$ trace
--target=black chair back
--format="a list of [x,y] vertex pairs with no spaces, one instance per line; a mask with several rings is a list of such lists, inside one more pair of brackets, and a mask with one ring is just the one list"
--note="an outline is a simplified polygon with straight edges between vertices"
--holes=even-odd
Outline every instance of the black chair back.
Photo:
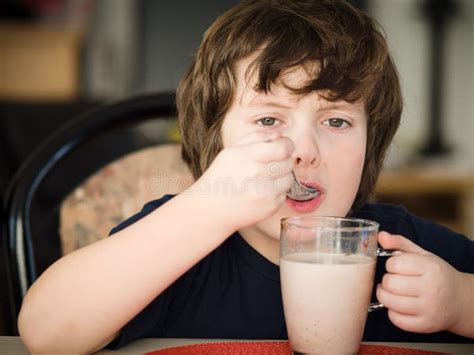
[[41,273],[55,261],[61,257],[61,243],[59,233],[59,215],[61,204],[65,197],[93,173],[108,163],[130,152],[150,146],[174,141],[166,134],[166,128],[176,118],[175,105],[175,96],[172,92],[138,97],[106,105],[71,120],[40,144],[15,175],[7,191],[3,207],[3,246],[9,290],[9,305],[13,326],[13,334],[17,333],[16,321],[24,294]]

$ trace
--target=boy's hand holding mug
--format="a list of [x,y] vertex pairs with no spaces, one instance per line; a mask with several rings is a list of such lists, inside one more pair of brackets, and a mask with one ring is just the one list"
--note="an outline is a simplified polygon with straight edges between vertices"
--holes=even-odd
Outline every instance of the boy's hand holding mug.
[[271,216],[285,200],[287,192],[291,185],[293,178],[291,173],[293,166],[292,154],[294,149],[294,144],[290,139],[277,132],[264,133],[259,132],[245,136],[235,143],[221,150],[208,169],[190,189],[189,192],[203,194],[210,199],[210,203],[217,208],[218,213],[223,213],[217,217],[235,230],[252,225]]
[[376,294],[379,301],[388,308],[389,319],[398,327],[407,331],[422,333],[430,333],[445,330],[455,331],[469,326],[465,321],[463,311],[468,304],[464,302],[469,300],[469,295],[473,293],[469,288],[470,283],[466,278],[471,276],[458,271],[441,258],[423,249],[405,237],[398,235],[393,235],[386,232],[379,232],[379,242],[384,249],[395,249],[403,252],[389,258],[386,262],[386,268],[387,272],[382,279],[382,283],[378,285]]

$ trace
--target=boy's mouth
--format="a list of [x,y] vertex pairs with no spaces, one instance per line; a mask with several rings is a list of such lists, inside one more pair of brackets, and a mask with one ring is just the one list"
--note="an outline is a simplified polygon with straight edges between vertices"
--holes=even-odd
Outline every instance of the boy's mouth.
[[291,198],[287,196],[286,200],[286,204],[293,210],[298,213],[308,213],[313,211],[317,209],[320,205],[323,199],[324,195],[324,191],[321,185],[317,183],[313,182],[302,182],[301,180],[300,184],[309,187],[313,188],[317,190],[317,195],[313,198],[309,200],[305,201],[298,201]]
[[299,181],[301,185],[311,188],[312,188],[318,191],[318,192],[322,192],[322,186],[316,182],[304,181]]

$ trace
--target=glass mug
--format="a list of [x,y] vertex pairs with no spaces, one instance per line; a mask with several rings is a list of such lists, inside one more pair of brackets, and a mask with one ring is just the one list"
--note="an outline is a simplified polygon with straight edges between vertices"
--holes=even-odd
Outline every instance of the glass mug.
[[373,221],[349,218],[312,216],[297,216],[281,219],[280,264],[281,285],[285,318],[291,347],[295,354],[357,354],[361,342],[368,311],[384,308],[380,303],[370,304],[377,256],[390,256],[394,252],[378,248],[377,239],[379,224]]

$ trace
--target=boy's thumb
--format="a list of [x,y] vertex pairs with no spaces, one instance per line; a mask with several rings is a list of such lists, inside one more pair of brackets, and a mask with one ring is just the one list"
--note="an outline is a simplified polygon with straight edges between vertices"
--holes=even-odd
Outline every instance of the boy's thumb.
[[378,240],[382,248],[392,250],[399,250],[399,251],[426,255],[430,253],[419,246],[410,240],[400,235],[391,234],[382,230],[378,235]]

